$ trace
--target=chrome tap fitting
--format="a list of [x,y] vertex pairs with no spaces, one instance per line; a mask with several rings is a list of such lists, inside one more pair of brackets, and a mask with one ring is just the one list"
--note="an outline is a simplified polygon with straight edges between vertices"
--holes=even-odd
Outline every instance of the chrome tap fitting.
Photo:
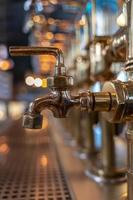
[[105,113],[107,119],[112,122],[120,122],[124,120],[132,120],[133,116],[132,105],[132,99],[133,83],[131,82],[124,83],[120,81],[106,82],[103,87],[103,92],[93,93],[87,91],[80,93],[76,96],[72,96],[69,87],[73,85],[73,81],[72,77],[67,76],[66,71],[64,64],[64,60],[62,51],[56,48],[48,47],[10,47],[10,54],[16,56],[45,54],[54,55],[57,59],[57,64],[54,76],[48,79],[48,85],[51,89],[51,93],[41,98],[36,99],[35,101],[30,104],[28,111],[24,116],[23,121],[23,126],[29,128],[41,128],[42,117],[40,114],[42,110],[47,109],[51,110],[54,116],[62,118],[67,116],[68,112],[71,107],[77,106],[88,111],[101,111]]
[[132,101],[133,95],[133,83],[132,81],[126,82],[122,82],[117,80],[115,81],[105,82],[105,84],[103,86],[102,92],[92,93],[90,92],[82,94],[80,99],[80,103],[81,107],[89,111],[99,111],[103,112],[104,115],[107,120],[111,122],[115,122],[118,123],[124,121],[129,121],[133,120],[133,99]]
[[112,63],[121,63],[126,61],[126,55],[127,37],[127,33],[126,28],[122,28],[118,31],[112,36],[95,36],[93,40],[94,41],[91,41],[89,45],[90,57],[91,68],[90,69],[91,73],[92,74],[96,80],[102,79],[107,80],[113,79],[111,78],[114,77],[114,73],[110,70]]
[[13,46],[9,48],[9,51],[12,56],[24,56],[39,55],[52,55],[56,57],[57,59],[57,64],[58,68],[62,67],[60,65],[65,68],[64,65],[64,58],[63,53],[60,49],[53,47],[36,47],[30,46],[32,47],[28,46]]
[[62,51],[60,49],[51,47],[10,47],[10,54],[14,56],[22,56],[37,55],[41,54],[48,55],[52,55],[56,57],[57,59],[54,76],[49,78],[48,79],[48,85],[51,89],[51,90],[50,94],[43,96],[45,97],[37,98],[34,102],[30,103],[28,111],[24,116],[23,119],[23,126],[26,128],[36,129],[41,128],[43,119],[41,113],[44,109],[48,109],[52,111],[52,112],[55,117],[62,118],[67,116],[68,111],[71,107],[79,105],[79,98],[75,96],[71,96],[69,89],[69,87],[73,85],[73,81],[72,77],[67,76],[66,71],[66,69],[64,65],[64,59]]
[[[67,76],[66,71],[64,64],[64,60],[62,51],[56,48],[46,47],[10,47],[10,54],[16,56],[32,55],[45,54],[54,55],[57,59],[57,63],[55,72],[54,76],[48,79],[48,86],[52,89],[51,93],[41,98],[37,99],[29,105],[28,112],[24,115],[23,120],[23,126],[27,128],[41,128],[42,121],[41,110],[48,109],[52,111],[55,117],[66,117],[70,108],[74,106],[79,106],[83,109],[85,109],[88,111],[101,111],[105,112],[107,117],[109,121],[120,121],[125,117],[127,113],[132,112],[131,108],[127,110],[126,108],[130,108],[132,106],[131,102],[132,88],[133,88],[132,84],[126,84],[119,81],[109,82],[105,83],[104,87],[102,92],[94,93],[88,92],[82,92],[76,96],[72,96],[70,92],[69,88],[73,83],[72,77]],[[132,113],[130,116],[132,117]]]
[[109,111],[113,110],[114,106],[115,106],[116,98],[115,94],[111,94],[110,92],[94,92],[96,93],[88,92],[84,93],[86,92],[82,93],[81,94],[80,102],[81,108],[85,109],[83,110],[92,111],[105,111],[109,112]]
[[43,110],[47,109],[51,111],[56,118],[65,118],[67,115],[70,108],[79,104],[77,97],[72,97],[68,91],[53,91],[49,94],[44,96],[45,97],[35,99],[34,102],[30,103],[29,107],[28,112],[24,114],[23,119],[23,126],[24,128],[37,129],[42,127],[42,122],[43,118],[41,114],[40,114]]

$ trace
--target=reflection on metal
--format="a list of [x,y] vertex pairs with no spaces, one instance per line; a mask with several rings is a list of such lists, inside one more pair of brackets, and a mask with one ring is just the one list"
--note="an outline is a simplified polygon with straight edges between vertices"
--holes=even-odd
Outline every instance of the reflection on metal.
[[[124,156],[121,152],[119,148],[118,150],[119,145],[115,140],[115,145],[113,150],[119,151],[119,153],[112,155],[115,157],[113,157],[114,159],[110,158],[105,162],[107,163],[105,166],[104,159],[105,159],[103,155],[99,153],[100,154],[95,155],[95,157],[89,157],[88,166],[87,164],[87,169],[85,170],[85,174],[91,179],[98,183],[105,183],[112,184],[124,182],[127,180],[126,173],[127,166],[126,165],[126,145],[122,142],[121,147],[124,152]],[[110,160],[114,160],[115,159],[115,163],[110,163]],[[110,149],[110,147],[107,148]]]
[[[126,60],[126,52],[127,38],[126,29],[124,28],[118,31],[112,36],[95,36],[93,40],[89,42],[90,58],[91,66],[90,71],[91,69],[91,75],[96,76],[96,79],[98,75],[99,75],[105,79],[105,77],[107,81],[108,80],[112,77],[106,77],[107,75],[108,74],[111,76],[111,72],[110,70],[112,63],[120,63],[120,62],[124,63]],[[112,75],[113,77],[113,74]]]
[[66,135],[62,126],[62,123],[58,122],[60,121],[53,118],[52,120],[50,117],[50,126],[54,140],[57,145],[58,151],[60,156],[66,172],[67,172],[68,176],[77,200],[82,200],[82,199],[86,200],[90,199],[97,200],[120,200],[121,195],[126,192],[127,188],[126,182],[120,182],[115,181],[115,184],[108,184],[111,182],[107,182],[109,183],[103,181],[102,184],[97,184],[95,183],[86,176],[85,176],[84,172],[86,168],[90,162],[90,158],[89,160],[82,160],[82,161],[78,158],[76,157],[74,153],[77,149],[76,147],[69,146],[65,144],[64,146],[64,142],[66,142]]
[[87,176],[88,176],[95,181],[99,183],[110,183],[121,182],[126,181],[127,158],[127,149],[126,142],[120,138],[115,136],[116,134],[116,128],[114,124],[111,124],[104,119],[102,115],[100,115],[100,122],[102,130],[102,145],[101,150],[100,152],[89,157],[88,166],[86,172]]
[[48,121],[47,117],[43,117],[43,122],[42,127],[43,129],[47,129],[48,127]]
[[84,96],[81,96],[80,100],[82,109],[83,108],[92,111],[101,111],[105,112],[106,119],[111,122],[120,122],[126,120],[131,121],[133,118],[132,102],[132,98],[133,84],[131,81],[125,82],[118,81],[116,80],[117,81],[107,82],[105,83],[103,87],[102,92],[93,93],[89,92],[84,92]]

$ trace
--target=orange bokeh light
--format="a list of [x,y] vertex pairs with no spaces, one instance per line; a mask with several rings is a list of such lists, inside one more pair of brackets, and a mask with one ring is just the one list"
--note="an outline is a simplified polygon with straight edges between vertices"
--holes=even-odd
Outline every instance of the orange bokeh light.
[[48,165],[48,160],[47,156],[43,155],[40,160],[42,166],[45,167]]
[[54,38],[54,34],[51,32],[46,32],[45,36],[47,40],[52,40]]
[[7,144],[5,143],[4,143],[0,145],[0,154],[7,154],[9,152],[9,148]]
[[11,69],[12,66],[10,61],[8,60],[0,60],[0,69],[4,71]]
[[50,55],[47,55],[43,56],[45,55],[40,55],[39,58],[40,67],[40,71],[45,73],[48,72],[52,71],[53,68],[56,62],[56,58],[55,57]]

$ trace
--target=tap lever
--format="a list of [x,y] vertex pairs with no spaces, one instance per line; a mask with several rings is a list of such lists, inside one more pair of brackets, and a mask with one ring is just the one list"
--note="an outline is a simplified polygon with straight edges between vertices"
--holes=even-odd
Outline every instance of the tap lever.
[[49,77],[48,82],[48,86],[52,88],[57,88],[63,90],[73,85],[73,81],[72,77],[67,76],[66,72],[66,68],[64,64],[64,58],[63,53],[60,49],[53,47],[36,47],[30,46],[32,47],[24,46],[13,46],[9,48],[10,54],[13,56],[21,56],[38,55],[42,54],[47,55],[52,55],[56,57],[57,61],[55,68],[54,76],[53,77]]
[[110,44],[111,42],[111,38],[112,40],[111,36],[95,36],[93,42],[93,44],[100,43],[104,44],[104,46]]
[[57,65],[64,65],[64,58],[62,50],[59,49],[54,47],[41,47],[29,46],[31,47],[27,46],[11,46],[9,49],[10,55],[13,56],[23,56],[38,55],[52,55],[56,57],[57,59]]

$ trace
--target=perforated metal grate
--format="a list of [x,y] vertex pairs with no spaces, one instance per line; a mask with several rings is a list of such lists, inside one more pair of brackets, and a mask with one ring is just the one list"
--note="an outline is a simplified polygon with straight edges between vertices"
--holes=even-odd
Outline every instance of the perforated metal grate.
[[41,136],[40,140],[40,144],[33,145],[23,144],[15,146],[15,142],[13,145],[9,145],[10,150],[9,153],[0,160],[0,200],[58,200],[71,200],[72,198],[69,190],[64,172],[60,163],[54,146],[48,136]]

